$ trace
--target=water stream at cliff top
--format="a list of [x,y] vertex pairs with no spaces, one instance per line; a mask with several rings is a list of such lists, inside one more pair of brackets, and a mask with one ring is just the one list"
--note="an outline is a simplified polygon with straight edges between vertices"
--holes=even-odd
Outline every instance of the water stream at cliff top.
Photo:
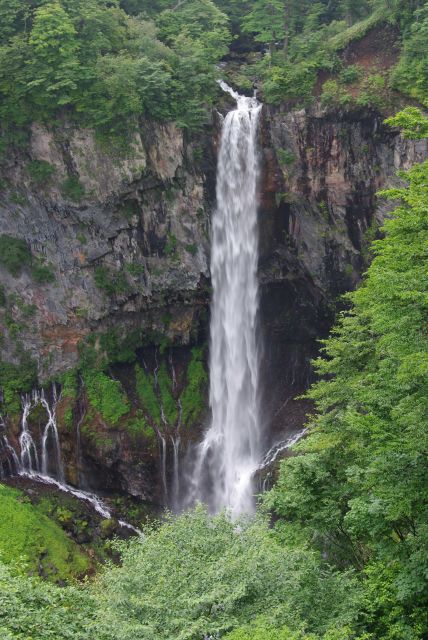
[[258,305],[257,265],[258,261],[257,190],[259,167],[257,143],[258,123],[261,106],[256,99],[239,95],[221,81],[220,86],[236,100],[237,108],[226,115],[223,123],[217,169],[216,206],[212,223],[211,271],[213,294],[211,309],[210,340],[210,392],[211,424],[197,450],[190,491],[192,495],[189,501],[202,500],[214,512],[226,507],[233,515],[252,511],[253,507],[253,476],[259,465],[261,456],[258,380],[259,376],[259,356],[256,336]]

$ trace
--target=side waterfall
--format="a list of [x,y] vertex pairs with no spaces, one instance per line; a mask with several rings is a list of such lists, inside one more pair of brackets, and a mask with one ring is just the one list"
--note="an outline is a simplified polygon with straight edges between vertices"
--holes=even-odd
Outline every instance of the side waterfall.
[[[22,407],[21,432],[19,438],[20,458],[5,435],[0,436],[0,466],[0,478],[17,475],[28,478],[39,483],[52,486],[92,505],[95,511],[105,519],[111,519],[114,515],[100,497],[91,492],[70,486],[65,482],[57,422],[57,406],[61,397],[55,384],[52,384],[52,400],[50,404],[44,390],[36,390],[21,397]],[[48,419],[46,424],[42,431],[40,445],[42,455],[40,460],[36,443],[31,435],[28,425],[28,421],[31,410],[41,404],[46,411]],[[140,534],[139,530],[123,520],[118,520],[121,526]],[[2,416],[0,416],[0,427],[6,429]]]
[[212,242],[211,271],[213,292],[210,333],[210,405],[212,414],[211,425],[197,451],[190,491],[189,503],[200,500],[208,504],[213,512],[226,508],[234,515],[251,511],[253,507],[253,476],[259,465],[261,457],[258,385],[259,369],[259,356],[256,337],[258,298],[257,265],[258,261],[257,188],[259,167],[257,145],[258,120],[261,106],[256,99],[240,96],[224,83],[220,86],[236,100],[237,108],[226,115],[223,124],[217,170],[217,204],[212,223]]

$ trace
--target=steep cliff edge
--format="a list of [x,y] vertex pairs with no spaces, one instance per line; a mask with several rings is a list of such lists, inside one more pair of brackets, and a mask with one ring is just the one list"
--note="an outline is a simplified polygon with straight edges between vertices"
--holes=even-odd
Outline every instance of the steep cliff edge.
[[[204,365],[209,299],[209,225],[214,200],[216,128],[191,137],[174,127],[146,123],[136,135],[128,153],[115,155],[100,146],[90,131],[63,126],[54,130],[33,126],[29,149],[10,154],[1,171],[4,179],[0,202],[0,228],[3,241],[13,249],[17,238],[22,254],[17,266],[1,260],[0,279],[4,294],[0,314],[3,336],[1,360],[19,366],[25,353],[35,360],[40,384],[62,379],[63,395],[56,408],[58,425],[67,481],[75,485],[87,484],[94,489],[128,493],[152,502],[173,504],[179,497],[182,464],[188,440],[197,438],[204,421],[206,402],[206,373]],[[293,399],[305,389],[312,377],[310,361],[317,351],[317,342],[330,328],[340,294],[354,287],[367,263],[367,238],[373,235],[388,209],[376,200],[376,191],[395,180],[396,172],[427,156],[426,144],[406,141],[382,124],[382,114],[369,109],[284,111],[266,107],[263,112],[261,132],[262,165],[260,221],[261,324],[263,336],[263,394],[269,444],[301,427],[307,406]],[[38,443],[48,416],[35,401],[29,413],[30,430]],[[9,441],[19,451],[20,420],[11,410],[4,420]],[[7,449],[2,456],[4,472],[10,467]],[[73,369],[73,384],[60,376]]]

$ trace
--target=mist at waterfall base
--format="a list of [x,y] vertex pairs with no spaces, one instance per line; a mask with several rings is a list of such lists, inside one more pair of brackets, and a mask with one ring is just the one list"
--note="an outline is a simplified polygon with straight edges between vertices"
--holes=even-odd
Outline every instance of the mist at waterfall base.
[[257,190],[259,163],[257,143],[258,123],[261,106],[256,99],[238,95],[224,83],[220,83],[223,89],[232,95],[238,107],[225,116],[223,123],[217,168],[216,207],[212,222],[211,273],[213,292],[210,331],[210,395],[211,423],[195,453],[194,465],[189,484],[188,503],[205,502],[214,513],[226,507],[233,516],[253,511],[253,478],[261,460],[261,428],[259,404],[259,351],[257,341],[258,292],[257,269],[258,261]]

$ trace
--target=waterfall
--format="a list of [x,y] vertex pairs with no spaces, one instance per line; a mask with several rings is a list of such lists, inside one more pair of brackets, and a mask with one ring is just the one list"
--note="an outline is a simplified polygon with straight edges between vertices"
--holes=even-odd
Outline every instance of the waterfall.
[[172,497],[172,505],[174,509],[177,509],[179,500],[180,489],[179,476],[179,460],[180,440],[180,436],[178,435],[176,436],[171,436],[171,440],[173,448],[173,474]]
[[33,406],[33,399],[29,394],[22,397],[22,407],[21,434],[19,440],[21,455],[21,466],[24,471],[28,473],[37,472],[39,469],[39,462],[37,449],[28,427],[28,419],[31,409]]
[[158,430],[158,436],[160,440],[161,462],[161,476],[164,496],[165,504],[168,500],[168,489],[166,469],[167,457],[167,445],[165,437]]
[[259,358],[256,335],[258,304],[257,264],[258,260],[257,193],[258,171],[257,134],[261,106],[256,99],[238,95],[224,83],[220,83],[223,89],[232,95],[237,103],[237,108],[227,114],[223,123],[217,170],[216,207],[212,223],[211,273],[213,290],[210,332],[210,390],[211,424],[198,448],[190,490],[193,494],[188,501],[203,500],[214,512],[225,507],[234,515],[253,510],[253,476],[259,465],[261,456],[258,386]]
[[39,399],[40,402],[45,409],[48,415],[48,421],[43,432],[42,443],[42,475],[49,476],[49,457],[48,450],[49,438],[52,438],[55,455],[56,471],[57,477],[60,482],[64,482],[64,472],[62,463],[59,436],[57,427],[56,414],[57,405],[59,400],[57,392],[57,388],[55,384],[52,385],[53,397],[52,409],[50,406],[45,396],[44,390],[42,390]]

